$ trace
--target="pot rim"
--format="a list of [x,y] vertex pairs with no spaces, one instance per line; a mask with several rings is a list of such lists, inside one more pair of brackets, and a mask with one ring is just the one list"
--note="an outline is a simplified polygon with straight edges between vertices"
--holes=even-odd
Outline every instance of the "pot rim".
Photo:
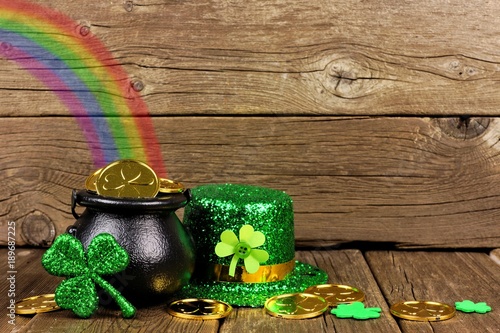
[[174,211],[187,205],[191,199],[191,191],[188,189],[181,193],[175,193],[159,197],[151,198],[121,198],[107,197],[88,192],[87,190],[79,190],[73,189],[72,194],[72,213],[74,217],[78,219],[80,216],[76,213],[75,209],[77,205],[85,207],[96,208],[110,210],[114,210],[118,209],[123,210],[151,211],[166,210]]

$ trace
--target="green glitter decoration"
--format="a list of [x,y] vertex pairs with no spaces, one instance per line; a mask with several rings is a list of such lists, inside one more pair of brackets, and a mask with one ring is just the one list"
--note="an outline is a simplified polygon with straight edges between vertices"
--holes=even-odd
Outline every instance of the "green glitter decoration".
[[262,307],[268,298],[273,296],[291,293],[302,292],[310,286],[324,284],[327,282],[328,278],[327,274],[318,268],[308,264],[296,261],[296,268],[283,280],[274,282],[258,283],[222,282],[208,281],[197,279],[191,281],[188,285],[183,287],[180,292],[176,294],[176,298],[206,298],[224,301],[232,305],[254,307]]
[[266,243],[259,247],[270,255],[265,265],[272,265],[287,262],[294,259],[295,253],[294,220],[292,199],[284,192],[278,190],[256,186],[235,184],[211,184],[197,187],[192,190],[192,199],[185,209],[183,223],[188,228],[196,243],[196,258],[203,258],[203,261],[230,266],[231,257],[219,258],[214,251],[222,233],[226,230],[238,230],[244,225],[251,225],[254,229],[263,233],[266,237]]
[[[221,234],[227,230],[237,231],[245,225],[250,225],[255,229],[265,235],[265,242],[258,248],[267,252],[269,257],[265,265],[281,264],[293,260],[295,256],[294,217],[292,199],[283,191],[262,187],[238,184],[211,184],[197,187],[192,190],[192,199],[185,209],[183,222],[190,232],[195,243],[197,265],[200,273],[204,271],[203,266],[207,264],[231,265],[232,256],[219,257],[214,250],[221,239]],[[207,298],[220,300],[238,306],[262,307],[269,297],[287,293],[302,292],[310,286],[327,283],[328,277],[326,273],[314,266],[296,261],[295,269],[287,275],[285,279],[280,281],[259,283],[225,282],[212,281],[196,273],[188,285],[183,287],[176,296],[182,298]]]
[[62,309],[71,309],[78,317],[88,318],[97,310],[99,301],[95,285],[96,283],[112,296],[121,309],[123,317],[128,318],[135,316],[135,308],[114,287],[101,277],[101,275],[109,275],[117,273],[123,270],[128,266],[129,260],[128,254],[116,241],[112,235],[105,233],[96,236],[91,242],[85,254],[81,241],[68,234],[63,234],[57,237],[53,244],[44,254],[42,258],[42,264],[46,271],[52,275],[66,277],[57,287],[55,293],[55,301]]

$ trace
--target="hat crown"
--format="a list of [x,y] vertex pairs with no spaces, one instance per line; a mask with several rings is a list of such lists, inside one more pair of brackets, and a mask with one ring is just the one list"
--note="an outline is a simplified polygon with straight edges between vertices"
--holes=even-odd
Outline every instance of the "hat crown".
[[326,283],[328,274],[314,266],[295,260],[294,228],[292,200],[285,192],[271,189],[247,185],[229,184],[201,186],[192,190],[192,199],[186,208],[184,214],[184,223],[192,234],[196,250],[196,269],[192,281],[181,290],[182,297],[208,298],[222,300],[234,305],[245,306],[263,306],[267,298],[275,295],[300,292],[311,286]]
[[[215,247],[221,240],[221,235],[225,230],[230,230],[240,239],[239,231],[245,225],[251,225],[256,232],[261,232],[265,237],[265,242],[256,248],[266,251],[269,255],[268,260],[262,265],[273,265],[287,262],[294,259],[295,248],[294,239],[294,220],[292,199],[284,192],[273,189],[248,185],[232,184],[213,184],[201,186],[192,189],[192,199],[185,209],[184,216],[184,224],[189,230],[195,243],[197,262],[216,264],[229,265],[232,257],[219,257],[215,252]],[[251,249],[239,239],[236,251],[240,251],[244,257]]]

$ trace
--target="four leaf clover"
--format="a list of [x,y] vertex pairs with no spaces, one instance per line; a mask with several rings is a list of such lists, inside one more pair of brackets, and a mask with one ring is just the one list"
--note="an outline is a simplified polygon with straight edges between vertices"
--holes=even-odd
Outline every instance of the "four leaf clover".
[[218,243],[215,248],[215,253],[220,257],[225,257],[233,255],[229,269],[229,275],[234,277],[237,263],[239,259],[243,259],[246,271],[251,274],[257,272],[261,264],[269,259],[269,255],[265,250],[255,249],[265,243],[265,236],[262,232],[254,231],[254,228],[250,225],[243,225],[239,231],[239,239],[233,231],[229,230],[225,230],[220,236],[221,242]]
[[129,259],[128,253],[120,246],[112,235],[103,233],[94,237],[85,253],[82,243],[77,239],[69,234],[63,234],[57,237],[53,244],[44,254],[42,258],[42,264],[48,273],[53,275],[67,277],[57,287],[55,293],[55,301],[62,309],[71,309],[78,317],[89,318],[97,308],[99,300],[96,290],[96,283],[113,297],[122,310],[123,317],[128,318],[134,316],[135,308],[109,283],[100,276],[118,273],[128,267]]
[[465,300],[460,302],[455,302],[455,306],[457,310],[468,313],[475,312],[484,314],[485,313],[491,311],[491,307],[486,304],[485,302],[481,302],[475,303],[469,300]]
[[366,308],[362,302],[354,302],[350,304],[340,304],[334,309],[330,312],[335,315],[339,318],[351,318],[363,320],[367,319],[378,318],[380,317],[381,308],[378,307]]

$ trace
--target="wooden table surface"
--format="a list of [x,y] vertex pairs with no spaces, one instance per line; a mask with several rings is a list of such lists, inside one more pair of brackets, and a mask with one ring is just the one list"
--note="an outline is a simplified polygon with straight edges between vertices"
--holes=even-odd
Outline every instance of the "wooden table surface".
[[[272,317],[266,314],[262,308],[237,308],[224,320],[199,321],[174,318],[167,313],[165,304],[139,309],[134,319],[123,319],[119,311],[101,308],[89,319],[79,319],[69,311],[59,311],[29,316],[16,315],[15,325],[10,324],[4,315],[0,325],[1,332],[173,332],[384,332],[500,332],[500,266],[494,260],[495,256],[485,251],[467,252],[439,251],[395,251],[391,250],[363,251],[355,249],[297,250],[297,259],[319,266],[329,274],[329,282],[356,286],[366,293],[365,303],[366,307],[379,307],[383,310],[380,318],[367,320],[339,319],[328,312],[318,318],[302,320],[289,320]],[[407,300],[431,300],[452,304],[465,299],[487,302],[493,310],[486,314],[469,314],[457,311],[455,318],[440,322],[420,322],[397,319],[390,314],[389,307],[396,302]],[[16,299],[53,292],[60,279],[47,274],[39,263],[44,249],[16,248],[15,287]],[[2,283],[1,294],[7,296],[9,285]],[[6,260],[0,264],[2,272],[9,271]],[[1,258],[6,258],[7,249],[0,249]],[[6,309],[7,299],[2,295],[3,309]]]

